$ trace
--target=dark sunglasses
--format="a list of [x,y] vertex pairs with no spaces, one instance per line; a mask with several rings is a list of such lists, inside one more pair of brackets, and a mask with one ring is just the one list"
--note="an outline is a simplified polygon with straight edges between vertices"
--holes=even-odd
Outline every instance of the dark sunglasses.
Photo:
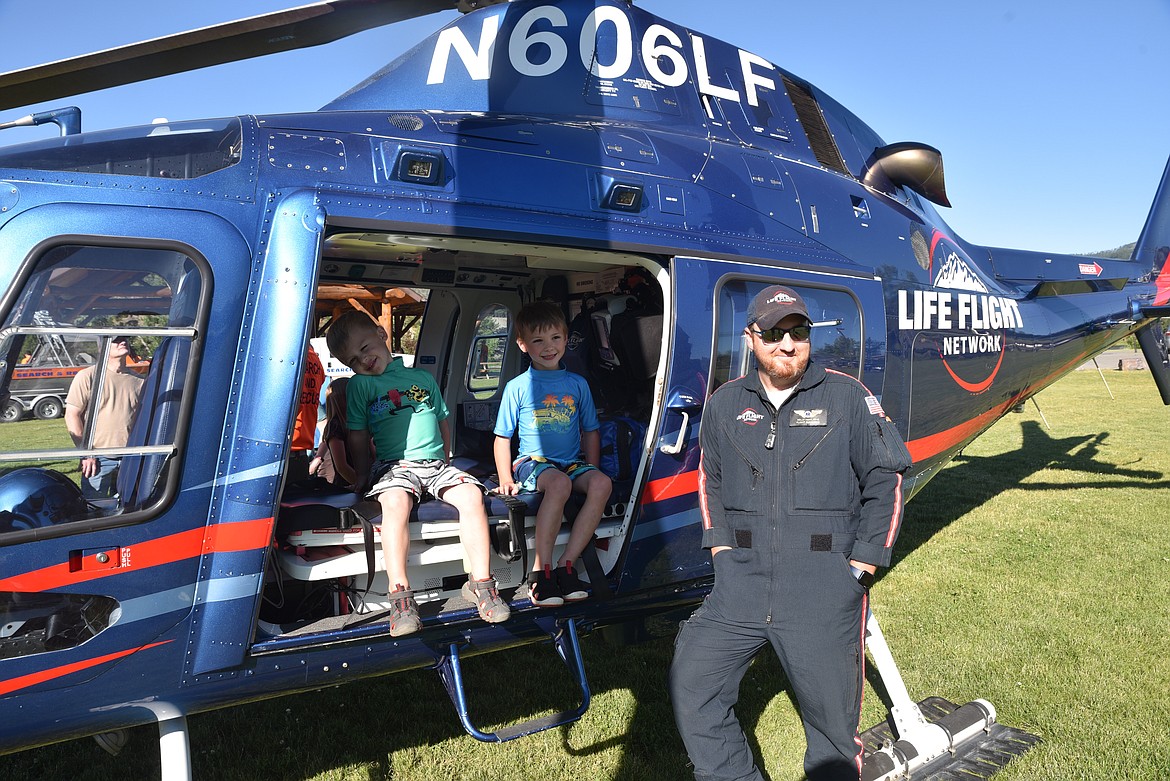
[[811,330],[811,326],[807,325],[799,325],[789,328],[784,328],[776,326],[766,330],[752,329],[752,333],[758,336],[766,343],[777,343],[782,341],[786,335],[791,335],[793,341],[800,342],[806,341],[810,338]]

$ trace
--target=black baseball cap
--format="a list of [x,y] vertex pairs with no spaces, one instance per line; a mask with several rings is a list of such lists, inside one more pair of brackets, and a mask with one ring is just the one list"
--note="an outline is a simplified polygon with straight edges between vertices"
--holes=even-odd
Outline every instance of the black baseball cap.
[[754,297],[748,309],[748,325],[757,324],[763,331],[772,328],[787,316],[797,313],[811,323],[806,306],[800,295],[790,288],[784,286],[774,285],[766,288]]

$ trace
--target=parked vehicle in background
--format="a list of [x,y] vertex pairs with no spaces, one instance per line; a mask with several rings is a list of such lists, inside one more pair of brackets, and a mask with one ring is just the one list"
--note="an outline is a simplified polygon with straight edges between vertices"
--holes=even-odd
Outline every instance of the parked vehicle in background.
[[34,348],[24,353],[21,362],[13,371],[8,402],[3,407],[2,422],[14,422],[31,415],[40,420],[56,419],[63,416],[66,396],[74,376],[85,367],[94,363],[99,346],[91,339],[80,339],[61,335],[37,336]]

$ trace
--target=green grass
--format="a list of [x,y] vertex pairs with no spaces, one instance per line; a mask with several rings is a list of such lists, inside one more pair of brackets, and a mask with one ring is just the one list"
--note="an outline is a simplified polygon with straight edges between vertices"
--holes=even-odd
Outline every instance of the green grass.
[[[69,435],[63,418],[52,420],[40,420],[32,418],[8,423],[0,423],[0,452],[15,452],[45,450],[59,450],[74,449],[75,445]],[[76,482],[80,480],[80,472],[78,458],[56,461],[30,461],[20,462],[4,461],[0,462],[0,474],[16,468],[30,466],[36,466],[53,469],[71,478]]]
[[[873,588],[873,602],[912,697],[940,695],[960,703],[979,697],[993,702],[1003,723],[1037,733],[1045,742],[998,774],[999,781],[1163,780],[1170,776],[1170,630],[1170,532],[1170,455],[1164,443],[1170,420],[1147,373],[1107,373],[1113,401],[1095,372],[1077,372],[1037,399],[1052,428],[1047,430],[1033,405],[1000,421],[910,502],[895,565]],[[435,672],[421,671],[191,717],[193,769],[197,779],[273,779],[434,781],[438,779],[669,781],[690,777],[664,688],[672,638],[615,648],[595,634],[582,640],[594,697],[591,709],[579,723],[503,745],[481,744],[463,734]],[[506,651],[466,660],[473,717],[482,727],[499,726],[574,705],[573,684],[547,645]],[[109,758],[89,739],[0,758],[0,777],[13,781],[48,778],[106,781],[158,777],[157,732],[141,727],[118,759]],[[739,712],[772,781],[798,780],[803,738],[777,662],[765,652],[745,677]],[[878,694],[867,686],[863,728],[886,717]],[[13,701],[3,710],[17,719]]]

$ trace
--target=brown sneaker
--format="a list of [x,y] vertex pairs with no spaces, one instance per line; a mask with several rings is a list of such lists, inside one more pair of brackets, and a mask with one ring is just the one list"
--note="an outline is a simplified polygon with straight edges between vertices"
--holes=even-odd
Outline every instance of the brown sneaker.
[[489,623],[499,623],[507,620],[510,616],[510,607],[499,594],[494,576],[483,580],[474,581],[469,579],[462,587],[462,597],[476,605],[480,618]]
[[396,637],[417,632],[422,626],[417,604],[412,591],[401,584],[397,584],[395,589],[389,595],[392,601],[390,609],[390,635]]

